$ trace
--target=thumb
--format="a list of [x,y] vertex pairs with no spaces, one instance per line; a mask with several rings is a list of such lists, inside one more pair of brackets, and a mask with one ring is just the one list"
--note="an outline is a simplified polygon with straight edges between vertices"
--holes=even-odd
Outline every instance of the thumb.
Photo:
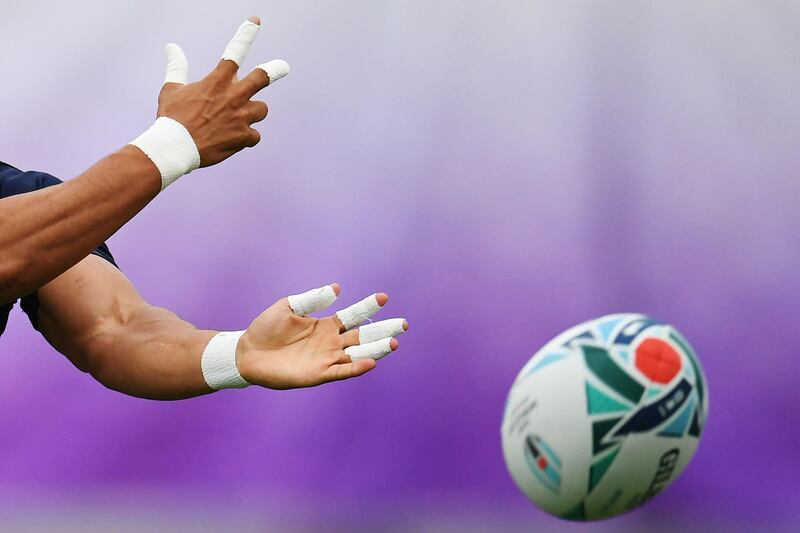
[[188,83],[188,61],[183,51],[177,44],[170,43],[165,46],[166,58],[166,72],[164,84],[173,83],[184,85]]

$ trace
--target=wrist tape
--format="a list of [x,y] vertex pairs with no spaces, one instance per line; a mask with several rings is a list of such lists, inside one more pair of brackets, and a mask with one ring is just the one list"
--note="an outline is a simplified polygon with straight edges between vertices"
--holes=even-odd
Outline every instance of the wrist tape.
[[200,166],[200,155],[196,145],[188,130],[176,120],[166,117],[159,117],[151,127],[130,143],[143,151],[157,167],[161,175],[162,181],[162,191],[169,185],[183,175],[188,173]]
[[203,376],[208,386],[214,390],[233,388],[243,388],[250,385],[240,374],[236,365],[236,350],[238,342],[244,331],[220,332],[210,340],[201,357],[201,365]]

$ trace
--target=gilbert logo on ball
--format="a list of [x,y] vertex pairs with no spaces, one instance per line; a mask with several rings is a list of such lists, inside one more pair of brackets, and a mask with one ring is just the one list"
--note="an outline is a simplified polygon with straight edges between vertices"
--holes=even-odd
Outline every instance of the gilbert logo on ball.
[[573,520],[591,520],[611,517],[638,507],[668,486],[685,468],[695,451],[707,417],[708,392],[701,366],[689,344],[675,328],[639,314],[618,314],[607,316],[578,325],[561,334],[536,353],[519,373],[508,396],[501,432],[504,457],[510,473],[521,490],[542,509],[558,517]]

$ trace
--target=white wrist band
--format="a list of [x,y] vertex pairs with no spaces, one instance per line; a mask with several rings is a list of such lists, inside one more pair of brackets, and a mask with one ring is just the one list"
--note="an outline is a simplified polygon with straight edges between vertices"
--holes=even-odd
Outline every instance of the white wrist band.
[[159,117],[151,127],[130,143],[139,148],[150,158],[159,170],[162,180],[162,191],[169,185],[183,175],[188,173],[200,166],[200,155],[193,139],[188,131],[182,124],[175,120],[167,117]]
[[201,365],[203,376],[208,386],[214,390],[233,388],[244,388],[250,384],[241,376],[236,365],[236,349],[238,342],[244,331],[235,332],[220,332],[211,339],[202,354]]

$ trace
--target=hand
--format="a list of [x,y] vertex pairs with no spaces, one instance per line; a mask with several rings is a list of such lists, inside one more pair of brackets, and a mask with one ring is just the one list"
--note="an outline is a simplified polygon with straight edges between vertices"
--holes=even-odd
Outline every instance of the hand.
[[165,116],[180,122],[190,133],[197,147],[202,167],[216,164],[245,148],[255,146],[260,140],[260,133],[250,126],[265,119],[269,110],[265,102],[251,100],[259,91],[288,73],[289,67],[283,60],[275,60],[257,67],[241,80],[237,80],[238,69],[254,40],[260,24],[258,17],[250,17],[239,29],[227,47],[219,64],[202,80],[188,85],[188,62],[182,50],[175,44],[167,44],[167,76],[159,96],[157,117]]
[[239,340],[236,357],[239,371],[243,378],[250,383],[274,389],[284,389],[315,386],[323,383],[351,378],[365,374],[376,366],[376,360],[397,349],[400,343],[392,337],[408,330],[408,323],[402,319],[387,320],[370,324],[359,329],[351,329],[387,303],[389,297],[383,293],[376,294],[334,315],[319,319],[301,315],[327,307],[339,294],[339,284],[332,285],[280,300],[255,319]]

